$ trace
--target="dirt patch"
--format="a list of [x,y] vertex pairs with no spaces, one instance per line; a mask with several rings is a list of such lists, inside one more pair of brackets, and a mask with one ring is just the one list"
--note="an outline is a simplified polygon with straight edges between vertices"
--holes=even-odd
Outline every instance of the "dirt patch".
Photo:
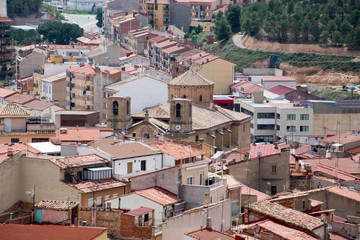
[[316,44],[282,44],[277,42],[273,42],[261,41],[255,38],[254,38],[247,35],[242,38],[242,42],[245,47],[251,49],[266,51],[282,51],[280,52],[309,53],[329,55],[352,56],[360,56],[360,51],[349,51],[345,48],[324,48]]
[[[360,72],[345,72],[329,70],[323,70],[321,66],[301,67],[296,67],[291,65],[287,63],[281,63],[279,68],[283,70],[283,76],[291,76],[295,78],[298,84],[307,84],[312,85],[310,84],[323,85],[335,85],[339,86],[351,84],[358,85],[360,82]],[[268,67],[269,59],[264,59],[254,63],[249,67],[257,67],[259,68],[264,67]]]

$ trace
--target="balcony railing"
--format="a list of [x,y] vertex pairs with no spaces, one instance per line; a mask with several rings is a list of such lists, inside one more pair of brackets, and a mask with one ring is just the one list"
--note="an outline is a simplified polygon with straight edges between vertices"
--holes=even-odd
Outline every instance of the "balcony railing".
[[50,123],[48,124],[27,124],[27,132],[43,134],[50,134],[55,132],[56,128],[55,124]]

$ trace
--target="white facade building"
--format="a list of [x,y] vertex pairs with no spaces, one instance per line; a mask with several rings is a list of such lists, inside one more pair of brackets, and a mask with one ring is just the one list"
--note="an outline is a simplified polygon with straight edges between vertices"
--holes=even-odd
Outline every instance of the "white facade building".
[[[105,87],[105,91],[112,92],[117,92],[112,95],[119,96],[129,96],[131,99],[131,114],[134,114],[143,111],[144,108],[160,105],[167,103],[168,97],[168,87],[166,82],[145,75],[140,77],[131,78],[109,85]],[[108,92],[106,97],[112,96]]]

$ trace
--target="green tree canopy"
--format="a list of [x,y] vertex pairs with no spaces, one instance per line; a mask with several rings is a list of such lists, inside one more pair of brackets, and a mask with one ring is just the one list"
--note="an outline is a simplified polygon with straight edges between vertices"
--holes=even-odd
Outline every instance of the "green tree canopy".
[[102,9],[97,9],[96,17],[97,23],[96,22],[97,27],[102,28],[103,24],[103,13]]
[[230,3],[227,7],[227,10],[225,11],[225,15],[231,27],[232,31],[232,32],[236,32],[240,31],[240,21],[241,9],[239,5]]
[[216,17],[215,26],[215,34],[217,39],[220,40],[227,40],[231,37],[232,33],[231,31],[231,27],[227,20],[222,11],[219,11]]
[[38,30],[39,34],[43,35],[43,39],[48,41],[49,42],[53,42],[59,44],[68,44],[71,42],[76,42],[78,37],[83,36],[83,29],[78,26],[80,25],[75,24],[63,23],[56,21],[49,21],[45,23],[40,25],[39,24]]

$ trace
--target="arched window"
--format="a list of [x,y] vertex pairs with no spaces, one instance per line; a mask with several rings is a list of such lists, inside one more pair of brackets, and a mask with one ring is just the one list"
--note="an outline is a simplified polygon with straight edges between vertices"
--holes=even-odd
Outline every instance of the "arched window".
[[118,103],[119,102],[115,101],[113,103],[113,115],[118,115]]
[[203,98],[202,99],[202,95],[199,96],[199,101],[202,102]]
[[179,104],[176,104],[176,117],[181,117],[181,104],[177,103]]
[[130,103],[128,100],[126,104],[128,104],[126,106],[126,110],[127,112],[125,113],[129,114],[130,112]]
[[186,95],[183,95],[183,98],[186,98]]

